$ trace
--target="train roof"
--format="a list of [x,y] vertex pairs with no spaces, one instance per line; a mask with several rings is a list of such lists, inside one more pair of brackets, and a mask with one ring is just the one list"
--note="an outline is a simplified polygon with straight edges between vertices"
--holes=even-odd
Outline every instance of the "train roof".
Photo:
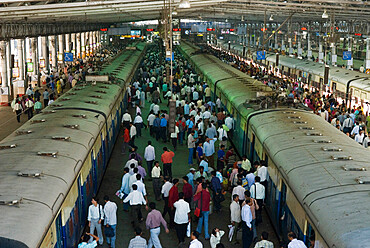
[[[370,153],[360,145],[335,128],[319,116],[307,112],[295,111],[295,113],[286,113],[282,111],[262,112],[250,118],[251,127],[269,153],[271,159],[288,183],[295,196],[300,202],[315,225],[330,247],[359,247],[370,242],[370,215],[367,207],[370,203],[370,184],[360,184],[359,182],[370,182]],[[307,122],[307,124],[294,124],[294,117],[300,117],[299,121]],[[315,143],[319,140],[331,141],[331,143]],[[341,158],[350,156],[353,160],[341,160]],[[313,130],[299,129],[303,126],[315,129]],[[338,149],[342,151],[325,151],[325,149]],[[315,134],[322,134],[322,136],[315,136]]]

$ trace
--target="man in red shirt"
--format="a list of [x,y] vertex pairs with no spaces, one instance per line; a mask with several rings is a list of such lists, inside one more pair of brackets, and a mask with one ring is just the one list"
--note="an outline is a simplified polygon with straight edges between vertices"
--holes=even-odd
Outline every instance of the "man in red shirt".
[[174,203],[179,200],[178,189],[179,181],[180,180],[176,178],[172,180],[173,185],[169,192],[169,197],[168,201],[170,220],[170,226],[173,227],[174,225],[174,213],[175,215]]
[[122,146],[122,150],[121,153],[124,154],[126,153],[126,150],[129,146],[130,138],[129,131],[125,126],[123,132],[123,137],[124,141]]
[[184,176],[183,179],[184,186],[183,184],[183,186],[184,200],[190,204],[191,204],[192,193],[193,191],[191,184],[188,183],[188,176]]
[[194,201],[198,201],[197,206],[201,211],[198,224],[196,231],[201,234],[203,223],[204,220],[204,224],[205,238],[206,240],[210,239],[210,236],[208,230],[208,229],[209,209],[211,197],[210,198],[210,193],[205,189],[207,189],[207,185],[206,183],[202,183],[202,191],[201,191],[194,196]]
[[161,160],[163,164],[163,170],[164,176],[168,176],[171,180],[172,178],[172,171],[171,166],[172,168],[173,157],[175,156],[174,152],[173,152],[166,147],[163,147],[164,152],[163,153],[161,156]]

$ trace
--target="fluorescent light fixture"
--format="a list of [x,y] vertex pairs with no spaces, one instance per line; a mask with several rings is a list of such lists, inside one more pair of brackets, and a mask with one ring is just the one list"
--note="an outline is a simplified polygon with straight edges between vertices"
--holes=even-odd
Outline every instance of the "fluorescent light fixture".
[[325,19],[329,18],[329,17],[327,13],[325,9],[322,15],[322,18]]
[[269,20],[269,21],[273,21],[274,19],[272,14],[271,13]]
[[178,13],[175,8],[172,12],[172,15],[177,15]]
[[180,5],[179,3],[179,8],[185,8],[183,9],[187,8],[190,8],[191,7],[190,4],[189,0],[181,0]]
[[241,19],[241,21],[244,21],[244,16],[242,16]]

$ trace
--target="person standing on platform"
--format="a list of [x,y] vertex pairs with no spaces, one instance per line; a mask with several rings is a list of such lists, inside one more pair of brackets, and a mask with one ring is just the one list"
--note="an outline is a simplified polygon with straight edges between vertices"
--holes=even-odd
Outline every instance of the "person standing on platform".
[[264,202],[265,196],[265,187],[260,183],[260,179],[257,175],[257,177],[255,177],[255,182],[250,188],[251,197],[257,200],[257,203],[260,209],[256,210],[256,225],[257,225],[262,222],[262,207]]
[[148,213],[146,220],[146,228],[151,231],[150,232],[150,236],[148,244],[148,248],[152,248],[153,246],[156,248],[160,248],[162,247],[159,239],[160,229],[160,227],[161,223],[164,227],[166,231],[166,233],[169,233],[166,222],[159,211],[157,210],[156,209],[156,205],[153,201],[149,203],[149,207],[152,211]]
[[[123,175],[121,188],[120,190],[124,195],[122,199],[124,200],[128,195],[130,192],[129,180],[131,175],[129,173],[129,168],[124,168],[124,175]],[[128,212],[128,203],[123,203],[123,210],[126,212]]]
[[[92,205],[89,206],[88,213],[88,219],[91,235],[92,233],[93,235],[96,228],[99,239],[99,244],[102,245],[104,240],[103,239],[101,224],[104,219],[104,215],[103,208],[102,206],[98,204],[98,199],[94,196],[91,201]],[[93,242],[93,237],[91,237],[89,242]]]
[[187,142],[189,151],[188,161],[188,165],[191,166],[193,165],[193,157],[195,146],[196,139],[194,137],[195,132],[193,131],[192,130],[190,134],[189,134]]
[[243,207],[241,211],[242,227],[242,232],[243,248],[249,248],[253,241],[253,237],[252,224],[251,225],[252,219],[252,215],[250,207],[251,203],[250,199],[246,199],[245,201],[246,203]]
[[261,235],[261,241],[257,242],[254,247],[255,248],[274,248],[274,246],[272,242],[270,241],[268,241],[268,233],[264,231],[263,231]]
[[49,93],[47,89],[45,89],[45,92],[44,90],[43,94],[44,108],[48,106],[49,98]]
[[161,120],[158,115],[157,113],[155,116],[155,118],[153,122],[153,131],[155,135],[156,140],[158,141],[160,137],[160,126]]
[[131,115],[126,111],[122,118],[122,121],[121,121],[124,127],[128,128],[131,126],[129,125],[132,121]]
[[14,112],[16,113],[16,118],[18,123],[20,123],[20,117],[23,109],[22,108],[21,102],[18,100],[16,100],[16,102],[14,106],[13,111]]
[[162,215],[164,218],[167,212],[168,213],[169,213],[168,200],[169,196],[169,192],[173,185],[168,177],[165,176],[164,179],[164,183],[161,190],[162,196],[164,200],[164,209]]
[[179,127],[175,125],[175,128],[174,132],[170,134],[171,141],[175,151],[176,151],[177,145],[178,136],[179,132]]
[[183,177],[183,181],[184,185],[183,186],[184,200],[190,204],[191,202],[191,201],[193,194],[193,187],[191,185],[188,181],[189,180],[187,176],[185,176]]
[[201,233],[203,225],[204,222],[204,226],[205,238],[206,240],[210,239],[210,236],[208,230],[209,208],[211,199],[210,193],[207,190],[207,185],[206,183],[202,183],[202,190],[195,195],[194,197],[194,201],[198,201],[198,207],[199,207],[201,211],[197,227],[197,229],[196,229],[198,233]]
[[211,187],[213,194],[213,203],[214,201],[215,212],[219,213],[221,210],[220,194],[222,194],[221,189],[222,191],[222,187],[220,181],[216,176],[216,171],[212,171],[211,174],[212,177],[211,182]]
[[183,121],[183,117],[182,114],[176,124],[177,127],[178,125],[179,131],[179,144],[182,145],[183,145],[184,138],[186,126],[185,122]]
[[33,111],[34,103],[30,95],[27,98],[25,105],[26,106],[26,110],[28,118],[29,121],[33,116]]
[[195,189],[194,184],[194,175],[196,171],[194,168],[190,168],[189,171],[190,171],[186,176],[188,177],[188,181],[191,186],[192,186],[193,192],[193,194]]
[[117,206],[116,203],[110,201],[109,196],[105,195],[107,196],[104,196],[105,205],[104,205],[105,225],[106,227],[110,227],[113,229],[114,235],[113,237],[107,237],[106,236],[108,245],[112,248],[115,248],[116,233],[117,217],[117,213],[116,215],[117,210]]
[[173,178],[173,185],[170,190],[169,193],[168,203],[170,219],[170,227],[173,227],[174,225],[174,216],[175,212],[173,204],[179,199],[178,187],[179,183],[179,179],[175,178],[174,180]]
[[142,231],[140,227],[136,227],[135,230],[135,234],[136,234],[135,238],[134,238],[130,240],[128,248],[147,248],[147,241],[143,238],[141,237],[142,233]]
[[241,210],[239,202],[239,195],[237,194],[233,194],[232,198],[234,199],[230,205],[230,207],[231,223],[234,228],[233,236],[232,237],[232,241],[237,236],[236,234],[238,229],[240,229],[241,215]]
[[40,100],[38,100],[35,102],[34,109],[37,115],[38,114],[40,113],[42,108],[42,104],[41,104]]
[[161,169],[158,161],[155,161],[154,164],[154,166],[151,172],[151,176],[153,181],[153,189],[156,201],[160,201],[161,189],[161,179],[160,181],[161,173]]
[[122,154],[126,154],[126,149],[128,149],[130,142],[130,133],[128,128],[124,127],[123,130],[123,143],[121,152]]
[[133,147],[135,146],[135,143],[134,143],[137,132],[136,127],[131,123],[129,124],[130,128],[130,146]]
[[164,143],[168,142],[167,141],[167,123],[168,123],[166,119],[164,114],[161,115],[160,128],[160,133]]
[[138,113],[134,120],[134,124],[136,128],[137,132],[137,137],[141,137],[141,130],[145,124],[144,123],[140,113]]
[[133,220],[131,223],[132,223],[135,228],[136,226],[136,222],[139,221],[139,222],[143,220],[143,218],[141,210],[141,206],[147,204],[147,202],[144,197],[142,193],[137,190],[139,188],[138,187],[135,183],[134,185],[133,183],[132,188],[133,191],[129,193],[129,195],[122,201],[125,203],[129,202],[131,207],[132,212],[132,216]]
[[297,235],[293,232],[289,232],[288,235],[288,240],[291,242],[288,244],[288,248],[307,248],[303,241],[297,239]]
[[173,157],[175,156],[174,152],[173,152],[166,147],[163,148],[164,151],[162,155],[161,156],[161,160],[163,164],[163,172],[164,176],[168,176],[171,180],[172,176],[172,167]]
[[148,172],[149,173],[151,172],[153,167],[153,163],[155,159],[155,149],[152,145],[152,142],[150,141],[148,141],[148,144],[146,148],[145,147],[144,156],[145,160],[146,160]]
[[214,158],[215,148],[214,144],[217,139],[218,138],[210,139],[207,136],[206,141],[203,145],[204,153],[207,159],[208,163],[210,167],[214,168]]
[[153,127],[154,121],[156,118],[156,117],[153,112],[154,111],[150,111],[150,112],[147,119],[148,124],[149,128],[150,136],[152,136],[153,135],[155,131],[154,130],[154,125]]
[[188,202],[184,200],[184,193],[180,191],[179,196],[179,200],[174,203],[174,206],[176,210],[174,219],[175,227],[178,239],[180,244],[185,242],[185,238],[187,230],[188,223],[191,221],[190,216],[190,206]]
[[258,175],[260,179],[260,182],[266,189],[267,185],[268,171],[266,162],[263,160],[261,160],[260,163],[260,167],[258,167],[257,174]]

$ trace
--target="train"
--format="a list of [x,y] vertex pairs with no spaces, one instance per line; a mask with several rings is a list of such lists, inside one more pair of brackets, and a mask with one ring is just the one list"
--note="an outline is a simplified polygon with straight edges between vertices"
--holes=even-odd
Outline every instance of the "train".
[[201,48],[182,40],[179,49],[205,81],[211,87],[213,100],[219,96],[225,110],[233,115],[235,122],[234,134],[231,139],[240,154],[245,154],[251,162],[265,160],[268,166],[268,185],[266,191],[266,209],[274,227],[281,240],[287,241],[287,233],[292,230],[309,248],[314,241],[314,248],[344,248],[369,247],[370,241],[370,230],[369,225],[370,217],[368,213],[370,186],[370,155],[365,148],[351,139],[317,115],[301,106],[294,107],[288,104],[260,104],[270,96],[270,90],[262,87],[258,82],[236,69],[220,61],[211,55],[203,53]]
[[[329,72],[328,83],[324,85],[324,77],[325,65],[308,60],[301,59],[279,54],[278,59],[276,53],[266,52],[265,60],[257,60],[257,56],[256,52],[251,53],[250,56],[243,57],[243,46],[236,44],[232,44],[231,48],[231,52],[239,57],[247,59],[248,57],[257,63],[265,67],[269,72],[278,77],[288,77],[296,79],[300,78],[300,81],[304,83],[306,87],[315,92],[319,92],[323,95],[334,94],[338,102],[344,102],[348,108],[354,108],[361,105],[365,110],[370,111],[368,104],[370,101],[370,75],[346,69],[339,67],[329,66]],[[219,45],[223,50],[228,51],[228,45],[220,42]]]
[[[10,135],[0,142],[0,211],[2,219],[0,223],[0,247],[26,247],[59,248],[76,247],[87,222],[87,212],[92,198],[97,192],[107,166],[108,161],[119,132],[121,119],[127,104],[126,89],[134,75],[146,51],[146,43],[136,42],[128,46],[108,64],[102,66],[99,76],[86,76],[86,82],[76,85]],[[114,80],[108,81],[111,76],[115,76]]]

